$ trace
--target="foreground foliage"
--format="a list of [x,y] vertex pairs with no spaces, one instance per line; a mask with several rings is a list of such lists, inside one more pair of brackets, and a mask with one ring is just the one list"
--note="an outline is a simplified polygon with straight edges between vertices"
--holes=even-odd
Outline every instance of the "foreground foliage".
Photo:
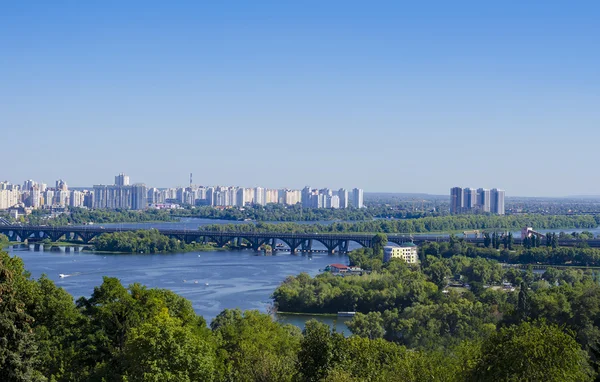
[[[583,273],[574,281],[565,275],[555,274],[561,287],[540,289],[518,299],[516,312],[526,309],[528,317],[546,319],[522,322],[524,315],[514,314],[485,329],[486,336],[476,322],[479,313],[473,314],[474,303],[489,307],[503,304],[503,295],[485,292],[478,296],[438,296],[436,284],[427,280],[428,276],[410,276],[413,271],[398,263],[385,271],[402,273],[401,279],[389,274],[360,283],[362,289],[384,290],[398,284],[410,284],[392,307],[399,317],[391,328],[377,329],[388,313],[368,313],[352,324],[357,335],[347,338],[316,321],[309,321],[302,333],[295,327],[273,322],[270,316],[254,311],[226,310],[217,316],[208,327],[203,318],[195,314],[190,302],[170,291],[146,288],[138,283],[125,287],[116,279],[106,277],[89,298],[81,298],[75,303],[70,295],[46,278],[31,280],[19,258],[0,251],[0,380],[8,382],[19,381],[343,381],[440,381],[513,380],[593,381],[595,359],[588,356],[598,344],[597,325],[600,320],[600,292]],[[408,341],[399,340],[419,328],[444,338],[439,341],[432,337],[424,343],[421,335]],[[416,314],[414,310],[422,304],[435,309]],[[447,340],[456,334],[462,341]],[[380,298],[361,296],[372,302]],[[432,320],[438,320],[443,326],[434,325]],[[422,291],[419,284],[430,285]]]

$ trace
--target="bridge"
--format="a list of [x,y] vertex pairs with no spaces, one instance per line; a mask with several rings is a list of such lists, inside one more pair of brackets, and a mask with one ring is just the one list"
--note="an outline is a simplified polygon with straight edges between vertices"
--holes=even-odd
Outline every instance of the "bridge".
[[[189,243],[215,243],[221,247],[231,243],[239,246],[244,245],[255,250],[266,244],[270,244],[274,251],[280,249],[282,244],[287,246],[292,253],[299,251],[314,251],[313,243],[321,243],[329,253],[337,252],[348,253],[351,241],[362,247],[372,247],[374,242],[374,234],[354,233],[342,233],[338,234],[324,233],[288,233],[266,232],[229,232],[175,229],[157,229],[158,232],[166,236]],[[102,234],[107,233],[134,231],[140,230],[136,228],[107,227],[87,226],[64,226],[58,227],[48,226],[0,225],[0,234],[4,234],[12,241],[37,241],[48,239],[54,242],[64,239],[70,241],[79,240],[86,245]],[[425,242],[449,242],[449,236],[431,235],[417,235],[387,234],[388,241],[397,244],[411,242],[418,244]],[[484,244],[484,238],[478,237],[463,237],[463,241],[475,244]],[[580,242],[576,240],[559,240],[559,246],[577,246]],[[600,247],[600,239],[593,239],[585,242],[591,247]],[[514,245],[522,244],[522,238],[514,238]],[[545,238],[541,241],[545,242]]]

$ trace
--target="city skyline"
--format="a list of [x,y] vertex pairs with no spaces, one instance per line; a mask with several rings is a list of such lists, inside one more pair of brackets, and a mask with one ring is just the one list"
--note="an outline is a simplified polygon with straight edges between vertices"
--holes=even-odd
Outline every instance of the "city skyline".
[[56,180],[55,187],[30,179],[24,181],[22,185],[4,181],[0,182],[0,210],[20,208],[33,209],[46,209],[74,207],[82,207],[94,209],[110,209],[143,210],[148,208],[161,209],[173,209],[185,206],[242,207],[253,205],[279,204],[288,206],[301,205],[305,208],[327,208],[331,209],[364,208],[364,190],[357,188],[350,190],[343,188],[336,190],[326,188],[316,189],[306,186],[302,190],[265,188],[260,186],[250,188],[234,186],[206,186],[193,184],[193,177],[190,173],[189,184],[185,187],[155,188],[140,182],[132,183],[130,176],[122,172],[114,177],[114,184],[95,184],[91,187],[73,187],[69,190],[67,182],[62,179]]

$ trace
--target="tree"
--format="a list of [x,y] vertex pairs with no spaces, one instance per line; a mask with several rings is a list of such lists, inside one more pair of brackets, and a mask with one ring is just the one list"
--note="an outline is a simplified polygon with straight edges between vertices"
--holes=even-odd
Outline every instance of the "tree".
[[373,237],[372,242],[373,251],[374,255],[379,256],[383,255],[383,250],[385,245],[386,246],[388,242],[387,234],[379,233]]
[[210,325],[216,336],[220,361],[222,365],[225,380],[245,382],[260,381],[291,381],[296,372],[297,356],[300,343],[300,330],[295,327],[274,322],[270,316],[256,311],[242,311],[238,309],[231,310],[226,309],[217,316]]
[[559,246],[559,242],[558,237],[556,234],[557,233],[552,233],[551,241],[551,245],[553,249],[555,249]]
[[299,369],[302,376],[301,380],[309,382],[315,382],[323,380],[328,374],[330,370],[333,370],[340,361],[340,344],[343,340],[343,336],[336,333],[332,334],[328,325],[314,320],[307,321],[303,332],[304,336],[301,342],[301,348],[298,354]]
[[508,235],[507,240],[507,244],[508,250],[513,250],[514,240],[512,232],[509,232]]
[[482,348],[482,354],[468,379],[472,381],[561,381],[593,381],[594,374],[589,364],[587,355],[580,347],[570,332],[565,333],[559,327],[541,322],[530,323],[526,322],[520,324],[504,328],[484,341]]
[[382,338],[385,333],[382,316],[380,312],[370,312],[366,314],[357,313],[350,322],[346,324],[351,331],[355,335],[373,340],[373,339]]
[[522,282],[520,286],[520,291],[519,291],[517,307],[517,312],[519,320],[527,320],[530,315],[530,297],[528,288],[525,282]]
[[429,276],[431,282],[437,285],[439,289],[443,289],[447,283],[446,278],[452,274],[450,269],[443,260],[438,260],[431,258],[429,261],[430,265],[423,269],[424,273]]
[[484,232],[484,245],[486,248],[491,246],[492,241],[488,232]]
[[211,344],[187,326],[182,325],[182,320],[169,316],[166,307],[157,316],[138,327],[132,329],[125,345],[125,375],[128,381],[134,382],[139,381],[213,381],[215,369],[215,351]]
[[8,382],[42,381],[44,380],[37,368],[39,361],[37,357],[37,345],[33,331],[34,319],[26,310],[27,302],[27,295],[32,292],[33,282],[27,278],[21,259],[9,257],[6,252],[0,251],[0,380]]

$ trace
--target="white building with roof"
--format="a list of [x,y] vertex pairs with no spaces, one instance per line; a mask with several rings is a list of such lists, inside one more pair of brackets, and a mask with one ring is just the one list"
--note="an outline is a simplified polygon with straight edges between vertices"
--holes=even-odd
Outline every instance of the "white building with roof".
[[404,243],[399,246],[384,246],[384,262],[388,262],[392,259],[400,259],[404,260],[407,264],[417,264],[419,260],[418,259],[418,253],[417,246],[411,242],[407,242],[409,243]]

